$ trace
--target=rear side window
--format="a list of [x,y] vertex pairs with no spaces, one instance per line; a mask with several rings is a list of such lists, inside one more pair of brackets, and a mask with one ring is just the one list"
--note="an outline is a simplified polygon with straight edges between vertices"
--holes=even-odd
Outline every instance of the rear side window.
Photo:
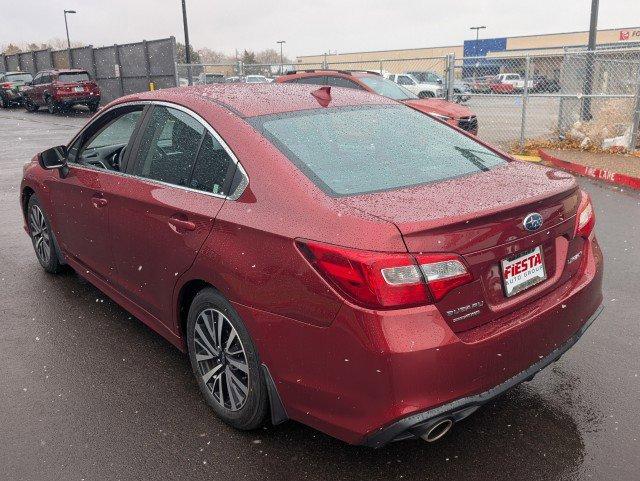
[[58,77],[58,81],[64,83],[88,81],[90,80],[89,76],[87,72],[72,72],[70,73],[60,73]]
[[507,162],[503,158],[470,138],[406,106],[373,106],[320,109],[253,118],[249,121],[258,129],[322,190],[333,197],[396,189],[444,180],[489,170]]
[[319,85],[327,85],[327,78],[324,76],[310,76],[306,77],[297,78],[287,82],[288,83],[306,84]]
[[233,162],[230,156],[218,141],[208,131],[202,142],[202,144],[197,156],[197,160],[193,172],[190,183],[191,188],[215,194],[226,195],[225,187],[229,172]]
[[348,79],[342,77],[338,77],[328,76],[327,79],[328,85],[337,87],[341,87],[361,90],[365,90],[361,86],[354,82]]
[[180,110],[162,106],[155,106],[152,112],[150,120],[143,134],[138,153],[138,159],[134,173],[142,177],[180,186],[187,186],[205,130],[203,125],[194,118]]

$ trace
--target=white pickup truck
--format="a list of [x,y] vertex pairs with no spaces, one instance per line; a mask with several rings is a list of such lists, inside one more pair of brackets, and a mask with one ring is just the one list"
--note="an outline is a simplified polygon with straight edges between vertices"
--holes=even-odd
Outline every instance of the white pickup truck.
[[444,96],[444,91],[441,85],[429,83],[421,83],[411,74],[404,73],[402,74],[386,74],[387,78],[404,87],[420,97],[421,98],[429,98],[433,97],[440,98]]
[[[497,83],[509,85],[512,85],[515,91],[520,91],[524,90],[525,82],[524,78],[520,74],[514,73],[504,73],[496,76]],[[533,80],[529,80],[527,83],[529,89],[533,88],[534,84]]]

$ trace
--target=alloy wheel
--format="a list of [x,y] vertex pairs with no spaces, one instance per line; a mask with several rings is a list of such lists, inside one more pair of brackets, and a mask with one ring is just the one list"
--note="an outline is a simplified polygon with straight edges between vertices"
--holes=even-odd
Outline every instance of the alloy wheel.
[[236,330],[227,317],[221,312],[213,308],[206,308],[198,315],[195,325],[194,339],[195,347],[195,354],[199,373],[204,384],[220,406],[231,411],[238,411],[243,407],[247,399],[249,382],[249,368],[244,347]]
[[43,264],[48,264],[50,259],[50,244],[51,240],[50,235],[43,212],[38,205],[32,205],[29,216],[29,223],[31,235],[34,244],[34,248],[38,257]]

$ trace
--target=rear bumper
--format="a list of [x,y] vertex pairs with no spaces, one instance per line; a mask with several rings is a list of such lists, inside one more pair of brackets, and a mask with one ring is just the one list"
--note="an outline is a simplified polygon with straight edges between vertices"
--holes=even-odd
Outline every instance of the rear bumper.
[[257,346],[261,360],[268,366],[287,414],[291,418],[350,443],[381,446],[388,442],[413,436],[445,414],[460,419],[474,411],[483,403],[534,374],[570,348],[594,319],[602,302],[603,260],[595,238],[585,249],[580,271],[567,282],[508,316],[459,333],[454,332],[434,305],[389,311],[367,311],[345,303],[329,327],[320,327],[234,303]]
[[61,97],[55,98],[55,101],[62,106],[69,107],[75,105],[81,104],[96,103],[100,102],[100,95],[84,95],[79,97]]
[[12,90],[6,90],[4,89],[0,91],[0,95],[8,101],[11,102],[21,102],[22,99],[21,94]]
[[459,399],[436,408],[406,417],[378,431],[366,438],[362,444],[374,448],[381,447],[390,442],[413,438],[417,438],[439,422],[448,419],[457,422],[469,416],[484,404],[500,396],[510,389],[523,382],[531,380],[540,371],[555,362],[577,342],[602,312],[604,306],[600,306],[591,316],[583,326],[561,346],[557,348],[545,357],[528,368],[500,384],[481,393]]

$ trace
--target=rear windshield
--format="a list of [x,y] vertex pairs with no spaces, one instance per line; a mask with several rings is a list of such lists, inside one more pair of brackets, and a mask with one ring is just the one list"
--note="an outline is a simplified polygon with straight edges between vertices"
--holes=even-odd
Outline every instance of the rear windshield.
[[359,79],[377,94],[397,100],[417,99],[419,97],[410,91],[390,80],[379,76],[372,75],[370,76],[364,76]]
[[5,77],[6,81],[13,82],[28,82],[32,80],[32,75],[27,73],[21,73],[19,74],[7,74]]
[[378,105],[331,109],[317,109],[270,116],[256,117],[248,120],[304,172],[323,191],[332,196],[346,196],[401,188],[444,180],[489,170],[506,162],[503,158],[484,147],[472,139],[433,119],[408,107],[400,105],[384,106]]
[[65,83],[75,82],[90,81],[88,73],[84,72],[75,72],[73,73],[60,73],[58,77],[58,81]]

